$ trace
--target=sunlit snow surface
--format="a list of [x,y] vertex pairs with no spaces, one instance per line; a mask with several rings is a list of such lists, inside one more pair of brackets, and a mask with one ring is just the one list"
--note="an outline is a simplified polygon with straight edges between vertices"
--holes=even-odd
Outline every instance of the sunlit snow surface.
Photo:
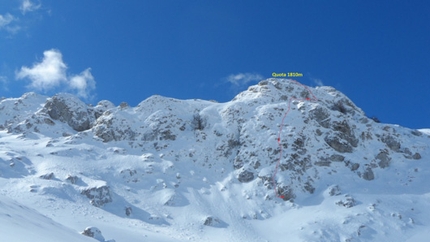
[[[285,168],[289,157],[310,155],[308,167],[300,171],[300,162],[291,170],[282,168],[275,179],[278,184],[286,184],[294,189],[295,198],[288,202],[276,197],[270,182],[264,183],[263,178],[272,176],[278,158],[276,137],[290,97],[303,95],[303,88],[289,81],[273,79],[250,88],[228,103],[218,103],[199,100],[178,100],[156,96],[147,99],[136,107],[115,107],[107,102],[103,103],[102,115],[94,119],[92,129],[78,132],[65,122],[51,119],[43,109],[47,97],[31,94],[18,98],[1,100],[0,105],[0,121],[3,126],[0,135],[0,241],[98,241],[80,234],[86,227],[98,227],[106,241],[285,241],[424,241],[430,237],[430,149],[429,129],[416,131],[392,125],[374,123],[352,104],[344,110],[333,108],[337,101],[347,102],[346,97],[329,87],[311,89],[319,102],[293,101],[281,135],[285,146],[281,163]],[[352,152],[338,153],[325,143],[324,134],[332,132],[330,124],[347,120],[359,142]],[[109,190],[110,201],[95,207],[85,193],[88,189],[104,188]],[[314,121],[312,114],[319,106],[331,113],[325,120]],[[333,154],[342,155],[345,160],[318,164],[319,158],[329,157]],[[246,167],[254,176],[250,181],[240,182],[237,178]],[[387,164],[383,164],[374,157],[381,153],[390,155]],[[363,173],[372,168],[374,178],[369,180],[363,179]],[[86,109],[85,105],[73,100],[77,112]],[[394,141],[388,146],[380,142],[389,135]],[[238,157],[244,158],[243,167],[235,169],[233,164],[238,164]],[[304,189],[306,181],[313,187],[312,193]],[[304,146],[297,148],[300,139],[304,140]],[[360,164],[357,169],[351,168],[353,163]]]

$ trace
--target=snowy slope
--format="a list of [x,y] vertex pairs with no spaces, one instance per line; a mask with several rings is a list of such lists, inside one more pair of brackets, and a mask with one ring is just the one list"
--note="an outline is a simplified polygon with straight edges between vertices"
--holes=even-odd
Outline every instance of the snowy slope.
[[48,242],[67,241],[95,241],[87,237],[82,236],[76,231],[69,229],[47,217],[42,215],[36,211],[20,204],[4,196],[0,196],[0,209],[1,239],[3,241],[44,241]]
[[[430,136],[426,130],[413,130],[399,126],[373,122],[344,95],[331,87],[309,88],[293,80],[267,79],[238,95],[230,102],[222,103],[200,100],[183,100],[154,96],[143,101],[135,108],[123,103],[117,107],[108,101],[102,101],[94,107],[88,106],[72,95],[62,93],[50,98],[31,93],[0,101],[0,195],[0,201],[7,204],[21,204],[37,214],[32,217],[46,221],[49,217],[55,229],[87,239],[81,232],[88,227],[98,227],[104,237],[97,240],[135,241],[419,241],[427,235],[430,228],[429,216],[430,194],[429,184]],[[44,230],[33,229],[34,234],[45,235]],[[17,206],[8,206],[18,214],[22,213]],[[1,224],[14,224],[6,216]]]

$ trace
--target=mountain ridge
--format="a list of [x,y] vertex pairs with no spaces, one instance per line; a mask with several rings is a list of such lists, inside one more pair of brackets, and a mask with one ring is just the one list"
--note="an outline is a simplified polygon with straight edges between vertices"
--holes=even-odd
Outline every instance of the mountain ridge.
[[[418,226],[430,226],[418,212],[428,214],[425,210],[429,190],[421,185],[428,183],[428,162],[430,155],[430,137],[426,132],[372,121],[345,95],[331,87],[306,87],[292,80],[272,78],[250,87],[229,102],[222,103],[200,100],[181,100],[153,95],[132,108],[124,102],[117,107],[108,101],[102,101],[93,107],[85,104],[73,95],[62,93],[49,98],[33,93],[24,94],[21,98],[4,99],[0,101],[0,141],[3,149],[0,155],[0,181],[4,188],[1,193],[58,219],[64,225],[81,232],[87,226],[99,226],[102,232],[117,241],[127,241],[108,223],[119,218],[122,230],[132,220],[134,241],[144,233],[161,241],[196,240],[216,241],[222,239],[232,241],[282,241],[281,237],[290,234],[293,241],[343,241],[385,239],[400,241],[411,238]],[[293,223],[289,215],[297,216],[301,213],[307,215],[298,220],[298,225],[284,231],[276,230],[275,221]],[[319,209],[326,210],[320,218],[308,215]],[[410,200],[420,205],[411,212],[405,208],[411,205]],[[399,228],[399,232],[386,235],[390,228]],[[49,212],[54,206],[62,216]],[[104,222],[97,222],[97,216],[107,217]],[[26,204],[25,200],[36,201],[39,205]],[[166,236],[160,237],[155,234],[162,229]],[[66,215],[72,206],[75,215]],[[52,199],[59,202],[64,208],[51,202]],[[341,214],[337,217],[329,214],[336,211]],[[394,199],[398,205],[390,204],[390,199]],[[403,194],[409,194],[411,198],[404,199]],[[84,224],[87,220],[97,224]],[[222,236],[215,231],[224,231]]]

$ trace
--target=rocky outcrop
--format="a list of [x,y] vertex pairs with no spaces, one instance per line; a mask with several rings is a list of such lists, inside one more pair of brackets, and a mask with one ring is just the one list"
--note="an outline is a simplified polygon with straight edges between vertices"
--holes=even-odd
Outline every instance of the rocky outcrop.
[[112,202],[111,193],[109,187],[105,185],[101,186],[99,186],[95,187],[87,188],[82,191],[81,194],[85,195],[86,197],[90,199],[90,203],[94,206],[99,207],[103,206],[104,204]]
[[91,128],[92,124],[95,120],[95,116],[93,110],[88,108],[88,106],[76,97],[70,94],[63,93],[56,95],[47,101],[44,107],[45,111],[52,119],[67,123],[71,127],[76,131],[82,131],[87,130]]

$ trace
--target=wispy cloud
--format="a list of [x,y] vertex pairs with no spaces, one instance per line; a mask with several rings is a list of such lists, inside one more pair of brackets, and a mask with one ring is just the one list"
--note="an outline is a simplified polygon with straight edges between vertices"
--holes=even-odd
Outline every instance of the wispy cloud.
[[312,78],[313,83],[317,86],[324,86],[324,84],[321,79],[316,78]]
[[31,12],[37,10],[41,7],[41,5],[40,3],[36,4],[32,2],[29,0],[23,0],[21,4],[20,9],[23,15],[24,15],[28,12]]
[[[15,15],[8,13],[4,14],[0,14],[0,30],[4,30],[11,34],[9,37],[19,32],[20,30],[25,29],[26,25],[29,21],[34,21],[36,17],[22,17],[23,19],[18,18],[16,14]],[[26,15],[26,13],[35,11],[41,8],[42,4],[40,2],[36,3],[32,2],[32,0],[21,0],[19,8],[22,14],[22,15]]]
[[89,98],[88,97],[91,91],[95,89],[96,83],[90,71],[92,69],[88,68],[79,74],[71,77],[69,83],[69,87],[72,89],[76,89],[77,91],[78,96],[85,98]]
[[33,64],[33,66],[31,67],[22,66],[20,70],[16,72],[16,79],[20,80],[23,79],[29,79],[30,81],[28,88],[38,91],[45,92],[61,87],[68,89],[75,90],[77,95],[83,98],[88,98],[91,91],[95,89],[95,80],[91,73],[89,68],[78,75],[73,75],[69,77],[66,72],[68,67],[64,62],[61,52],[55,49],[51,49],[43,52],[44,57],[41,62]]
[[8,13],[4,15],[0,15],[0,29],[5,28],[7,28],[15,19],[16,18],[12,15]]
[[239,74],[235,74],[229,75],[226,79],[227,81],[234,85],[238,86],[242,86],[255,81],[259,81],[263,79],[263,76],[253,73],[237,73]]
[[0,76],[0,83],[2,87],[2,90],[6,91],[10,90],[8,88],[8,80],[6,76]]

